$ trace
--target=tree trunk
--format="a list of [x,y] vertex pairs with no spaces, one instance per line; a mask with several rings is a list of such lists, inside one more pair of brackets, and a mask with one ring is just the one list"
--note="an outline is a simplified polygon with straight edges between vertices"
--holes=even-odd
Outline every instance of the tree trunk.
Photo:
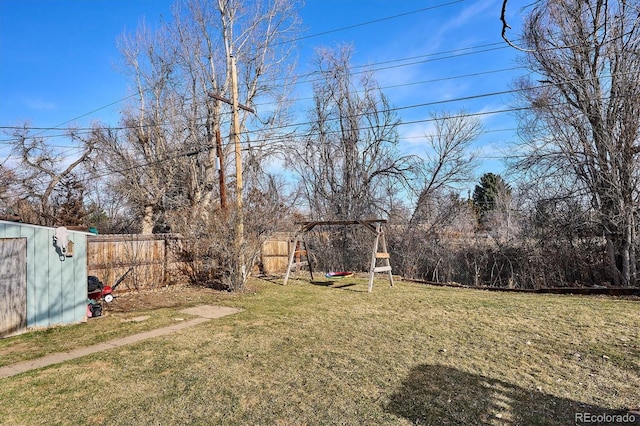
[[153,234],[154,221],[153,217],[154,213],[154,208],[150,205],[146,205],[144,208],[144,214],[142,220],[142,228],[141,233],[146,235]]

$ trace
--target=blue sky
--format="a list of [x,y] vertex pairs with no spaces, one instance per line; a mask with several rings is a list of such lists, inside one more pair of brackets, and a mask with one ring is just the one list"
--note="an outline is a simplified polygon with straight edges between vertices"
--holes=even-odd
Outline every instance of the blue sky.
[[[513,100],[511,95],[481,96],[509,90],[513,79],[525,71],[515,69],[517,52],[501,41],[500,0],[308,0],[300,12],[307,37],[299,41],[300,73],[307,71],[314,47],[351,43],[354,47],[353,65],[370,65],[375,71],[378,82],[404,122],[416,122],[400,126],[401,146],[406,152],[419,153],[424,149],[422,136],[430,131],[429,113],[434,110],[460,111],[479,113],[508,109]],[[123,98],[129,94],[127,78],[118,70],[121,59],[115,43],[124,31],[134,31],[143,18],[151,25],[171,15],[171,0],[0,0],[0,127],[15,126],[27,122],[34,127],[86,127],[97,121],[117,125]],[[501,172],[500,152],[515,140],[515,121],[509,113],[479,115],[488,131],[478,143],[482,159],[478,174],[488,171]],[[7,156],[6,135],[0,135],[0,161]],[[508,15],[509,21],[517,29],[518,16]],[[55,131],[44,131],[41,136],[61,134]]]

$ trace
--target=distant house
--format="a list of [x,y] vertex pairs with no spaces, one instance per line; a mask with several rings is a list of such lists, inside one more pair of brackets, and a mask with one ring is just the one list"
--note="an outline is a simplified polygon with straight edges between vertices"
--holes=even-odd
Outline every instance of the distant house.
[[0,220],[0,338],[24,332],[28,329],[75,323],[85,321],[87,317],[87,233],[68,229],[63,227],[55,228]]

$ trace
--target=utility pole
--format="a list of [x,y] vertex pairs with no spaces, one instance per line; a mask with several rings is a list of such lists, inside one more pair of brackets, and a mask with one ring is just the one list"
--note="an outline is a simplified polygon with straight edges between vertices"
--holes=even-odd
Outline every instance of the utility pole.
[[[242,194],[242,189],[243,185],[242,178],[242,168],[240,144],[239,133],[240,135],[238,109],[242,109],[255,115],[255,111],[252,108],[238,103],[237,74],[234,57],[232,57],[232,90],[235,95],[231,100],[215,93],[209,93],[210,97],[217,100],[232,106],[232,116],[233,126],[232,139],[235,145],[236,167],[236,184],[237,194]],[[223,210],[227,208],[226,191],[226,187],[224,173],[224,166],[222,145],[219,127],[216,130],[216,149],[219,162],[219,174],[221,207]],[[240,196],[239,203],[236,199],[236,205],[242,207],[242,199]],[[235,99],[235,108],[233,99]]]
[[240,135],[238,90],[237,73],[235,57],[231,55],[231,69],[232,99],[233,140],[235,147],[236,188],[236,203],[235,246],[238,257],[238,265],[237,263],[235,286],[243,282],[246,273],[245,266],[245,259],[242,247],[244,242],[243,197],[242,193],[243,189],[242,162],[240,140]]
[[[238,256],[238,268],[235,272],[236,276],[236,283],[241,283],[246,272],[245,267],[244,256],[242,252],[242,246],[244,241],[243,198],[242,194],[243,190],[242,165],[240,138],[240,129],[239,108],[254,114],[256,112],[249,107],[239,104],[239,99],[236,63],[234,56],[231,56],[231,83],[232,99],[230,100],[214,93],[209,93],[210,97],[228,104],[232,106],[232,126],[231,139],[234,144],[235,154],[236,182],[236,208],[235,235],[234,248]],[[222,164],[221,151],[223,150],[219,142],[218,147],[221,165]],[[222,175],[221,180],[221,204],[223,191],[222,187],[224,179]],[[223,201],[226,207],[226,195]]]
[[220,198],[221,210],[226,211],[227,207],[226,192],[226,188],[224,170],[224,166],[222,144],[219,126],[215,129],[216,145],[216,152],[218,160],[219,184]]
[[[219,165],[219,179],[220,197],[221,209],[226,210],[227,206],[226,189],[224,168],[223,150],[219,126],[215,131],[216,143],[216,149]],[[209,96],[217,100],[233,106],[232,100],[230,100],[214,93],[209,93]],[[238,104],[238,108],[249,112],[255,115],[255,111],[251,108],[241,104]],[[234,134],[237,134],[239,139],[239,133],[234,130]],[[243,172],[240,168],[240,174]]]

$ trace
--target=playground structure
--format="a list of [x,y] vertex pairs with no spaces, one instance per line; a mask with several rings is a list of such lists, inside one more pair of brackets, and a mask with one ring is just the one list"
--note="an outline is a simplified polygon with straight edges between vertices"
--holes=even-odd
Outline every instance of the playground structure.
[[[300,227],[294,238],[289,255],[288,264],[283,284],[286,285],[290,275],[292,268],[298,268],[304,266],[308,266],[311,276],[313,280],[313,271],[311,263],[309,259],[309,250],[303,236],[317,226],[334,226],[361,225],[371,233],[373,237],[372,251],[369,272],[369,277],[368,292],[372,292],[375,273],[380,272],[386,272],[388,275],[390,286],[393,286],[392,268],[390,264],[390,256],[388,252],[385,236],[382,225],[388,221],[385,219],[369,219],[365,220],[313,221],[296,222]],[[299,262],[294,263],[295,258],[299,258]],[[383,264],[379,266],[377,264],[380,260]],[[303,256],[306,260],[302,261]]]

